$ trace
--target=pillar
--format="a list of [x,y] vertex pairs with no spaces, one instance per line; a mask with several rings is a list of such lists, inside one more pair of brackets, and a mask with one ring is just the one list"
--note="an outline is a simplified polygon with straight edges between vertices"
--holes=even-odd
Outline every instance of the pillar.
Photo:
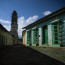
[[42,28],[39,28],[39,46],[42,46]]

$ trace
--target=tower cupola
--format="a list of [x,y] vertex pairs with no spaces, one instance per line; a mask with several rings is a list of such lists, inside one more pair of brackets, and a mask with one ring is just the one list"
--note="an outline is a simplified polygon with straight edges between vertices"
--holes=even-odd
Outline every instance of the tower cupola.
[[12,18],[11,16],[12,20],[11,18],[12,22],[10,23],[14,24],[17,24],[17,18],[18,20],[17,12],[14,10],[12,14]]

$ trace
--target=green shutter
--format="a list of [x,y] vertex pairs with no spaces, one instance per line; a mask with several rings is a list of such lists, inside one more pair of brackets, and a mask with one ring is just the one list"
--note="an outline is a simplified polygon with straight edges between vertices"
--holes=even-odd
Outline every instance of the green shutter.
[[27,44],[31,44],[31,31],[27,31]]
[[39,32],[37,28],[35,29],[33,29],[33,43],[38,45],[39,41],[38,38],[39,40]]
[[61,24],[61,21],[56,21],[58,22],[52,23],[52,42],[55,44],[60,44],[61,42],[61,32],[62,34],[61,30],[62,32],[61,26],[62,28]]

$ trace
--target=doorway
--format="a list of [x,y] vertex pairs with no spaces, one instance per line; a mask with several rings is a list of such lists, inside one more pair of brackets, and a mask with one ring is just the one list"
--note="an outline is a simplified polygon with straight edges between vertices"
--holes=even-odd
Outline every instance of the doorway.
[[42,32],[42,44],[47,44],[48,42],[48,28],[46,24],[44,27],[43,25]]

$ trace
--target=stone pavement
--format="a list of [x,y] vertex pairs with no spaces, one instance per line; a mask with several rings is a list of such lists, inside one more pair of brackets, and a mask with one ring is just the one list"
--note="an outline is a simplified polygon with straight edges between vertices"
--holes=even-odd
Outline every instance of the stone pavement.
[[54,59],[55,58],[51,58],[51,57],[46,55],[43,53],[37,51],[29,47],[23,46],[3,46],[5,47],[0,47],[0,65],[65,65],[65,64],[59,61]]

